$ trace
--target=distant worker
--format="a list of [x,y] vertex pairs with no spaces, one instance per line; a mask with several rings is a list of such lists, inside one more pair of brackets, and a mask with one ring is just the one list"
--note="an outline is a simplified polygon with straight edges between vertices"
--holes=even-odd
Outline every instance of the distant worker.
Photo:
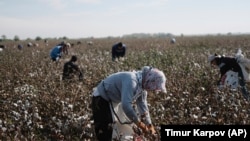
[[[241,49],[238,49],[238,51],[235,56],[236,57],[229,57],[221,56],[215,53],[214,55],[210,55],[208,59],[210,63],[213,67],[215,67],[219,68],[220,72],[220,77],[218,82],[217,83],[217,84],[219,88],[223,88],[223,85],[228,84],[226,85],[230,85],[233,88],[238,88],[236,87],[240,86],[242,93],[243,97],[248,101],[250,100],[250,95],[248,91],[246,86],[246,82],[249,82],[250,80],[249,72],[248,71],[250,67],[250,60],[246,58],[244,58],[244,56],[242,53]],[[234,77],[234,75],[236,75],[235,79],[233,79]],[[227,74],[231,73],[230,74],[230,75]]]
[[121,42],[117,43],[112,46],[112,61],[115,61],[117,58],[119,61],[120,57],[124,57],[126,53],[126,45]]
[[175,38],[171,38],[170,44],[171,42],[171,44],[175,44],[176,43],[176,39]]
[[48,40],[46,39],[45,38],[44,42],[47,47],[49,44]]
[[69,61],[64,64],[63,73],[62,80],[68,80],[72,79],[76,76],[78,76],[79,80],[82,80],[83,78],[83,74],[81,70],[80,69],[77,64],[74,63],[77,61],[77,57],[73,55]]
[[0,51],[2,51],[7,47],[5,45],[0,45]]
[[18,44],[18,49],[21,50],[23,49],[23,46],[20,44]]
[[67,45],[64,41],[54,47],[50,52],[50,56],[53,61],[57,61],[61,58],[63,54],[67,55],[68,53],[68,49]]

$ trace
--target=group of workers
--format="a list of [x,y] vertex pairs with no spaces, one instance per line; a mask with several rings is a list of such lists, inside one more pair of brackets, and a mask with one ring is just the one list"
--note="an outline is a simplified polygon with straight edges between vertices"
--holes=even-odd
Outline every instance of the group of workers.
[[[112,116],[113,109],[119,104],[121,104],[123,110],[128,119],[136,125],[146,134],[156,134],[156,131],[152,122],[151,119],[149,110],[147,100],[148,91],[155,92],[159,94],[163,94],[167,92],[166,87],[166,78],[164,72],[156,68],[149,66],[144,66],[141,70],[135,71],[129,71],[117,72],[108,76],[99,83],[96,88],[93,92],[92,97],[92,108],[95,131],[96,138],[101,141],[112,141],[112,133],[113,131],[112,124],[114,120]],[[226,83],[224,80],[228,71],[232,71],[238,75],[237,80],[242,91],[243,96],[247,100],[249,100],[249,93],[246,87],[246,81],[250,79],[246,70],[250,61],[242,56],[242,54],[238,55],[235,57],[226,57],[215,54],[208,57],[210,64],[220,69],[221,75],[218,82],[218,85]],[[81,69],[74,63],[78,60],[76,56],[72,56],[70,60],[64,64],[63,75],[63,80],[72,78],[71,74],[77,72],[80,79],[83,79],[83,75]],[[121,42],[118,42],[112,46],[112,60],[114,61],[119,60],[120,57],[124,57],[126,52],[126,45]],[[51,51],[51,60],[56,61],[63,55],[61,53],[68,54],[67,45],[63,42],[54,47]],[[133,104],[135,104],[137,108],[135,111]],[[140,119],[143,115],[144,120]]]

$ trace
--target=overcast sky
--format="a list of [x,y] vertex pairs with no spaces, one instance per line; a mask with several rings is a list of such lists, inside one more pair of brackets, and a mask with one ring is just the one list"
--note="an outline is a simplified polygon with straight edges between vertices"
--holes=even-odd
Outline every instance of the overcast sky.
[[134,33],[171,33],[175,35],[211,34],[224,33],[250,33],[250,0],[0,0],[0,36],[4,35],[9,39],[13,39],[16,34],[21,39],[31,38],[33,39],[38,36],[44,38],[64,37],[73,38],[97,37],[118,36]]

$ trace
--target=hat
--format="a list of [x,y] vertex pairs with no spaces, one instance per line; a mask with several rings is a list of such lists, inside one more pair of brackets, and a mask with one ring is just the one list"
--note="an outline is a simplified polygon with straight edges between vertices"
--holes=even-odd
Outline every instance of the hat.
[[148,66],[144,66],[142,71],[143,75],[143,80],[142,84],[144,89],[155,91],[160,91],[164,93],[167,93],[166,86],[165,87],[166,83],[166,78],[164,73],[158,69],[157,68],[153,68]]

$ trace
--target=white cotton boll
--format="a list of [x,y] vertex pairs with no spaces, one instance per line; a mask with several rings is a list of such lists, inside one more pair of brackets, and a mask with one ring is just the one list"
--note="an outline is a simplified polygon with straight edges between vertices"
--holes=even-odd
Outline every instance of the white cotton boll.
[[28,126],[32,124],[32,121],[30,119],[27,123],[27,127]]
[[21,92],[25,92],[26,90],[26,88],[25,87],[21,87]]
[[14,92],[17,93],[20,91],[18,87],[16,88],[14,88]]
[[196,107],[196,110],[200,110],[200,108],[198,107]]
[[14,106],[17,107],[18,107],[18,104],[17,103],[13,103]]
[[74,105],[70,104],[69,103],[68,108],[70,108],[70,110],[73,110],[73,106]]
[[205,120],[208,118],[205,116],[203,116],[202,119]]
[[3,127],[1,128],[3,132],[6,132],[7,130],[7,128],[5,127]]
[[164,111],[165,111],[165,109],[163,105],[161,103],[160,107],[161,105],[161,110]]
[[204,87],[200,87],[201,90],[204,91],[205,91],[205,88]]
[[17,103],[20,104],[23,102],[20,100],[18,100]]
[[41,120],[41,118],[38,113],[34,113],[34,117],[37,119]]
[[61,133],[61,132],[60,128],[59,130],[56,130],[56,133]]
[[26,113],[24,116],[24,121],[27,121],[28,119],[28,115]]
[[25,109],[24,114],[26,114],[27,116],[28,112],[27,109],[26,111]]
[[61,103],[63,106],[65,102],[63,101],[61,101]]
[[23,104],[21,107],[22,110],[26,110],[25,106]]
[[35,112],[38,112],[38,108],[36,106],[34,109]]
[[53,115],[52,120],[55,121],[56,119],[55,115],[54,117]]
[[65,116],[69,114],[68,113],[67,111],[63,111],[63,114],[61,115]]
[[197,119],[198,117],[198,116],[194,114],[193,117],[193,118]]
[[177,119],[180,118],[176,115],[174,115],[173,118]]
[[211,115],[212,117],[216,117],[218,115],[216,113],[212,113]]
[[83,121],[87,119],[86,116],[81,116],[77,118],[77,121]]
[[225,102],[223,101],[225,100],[223,96],[220,100],[220,102]]
[[59,119],[57,123],[56,121],[56,125],[60,128],[62,127],[62,123]]
[[70,119],[73,117],[72,114],[73,113],[70,113],[66,116]]
[[68,109],[68,107],[65,107],[63,104],[62,109],[63,111],[67,111]]
[[159,107],[157,110],[157,112],[161,112],[162,111]]
[[9,126],[9,131],[14,131],[15,129],[15,125],[13,124]]
[[238,107],[235,107],[235,111],[238,112],[239,111]]
[[234,114],[234,117],[237,118],[238,117],[237,114]]
[[86,126],[87,128],[91,128],[91,124],[87,124]]
[[22,115],[18,113],[19,112],[13,111],[12,110],[13,115],[18,118]]
[[35,75],[35,73],[29,73],[30,78],[31,77],[34,77]]
[[237,103],[240,107],[241,105],[241,100],[239,99],[238,98]]
[[25,102],[25,107],[28,108],[30,107],[30,103],[27,99]]
[[171,99],[171,97],[169,95],[166,99],[167,101]]
[[200,68],[200,65],[198,63],[194,63],[194,65],[195,67]]
[[43,129],[43,125],[41,125],[37,126],[41,129]]

